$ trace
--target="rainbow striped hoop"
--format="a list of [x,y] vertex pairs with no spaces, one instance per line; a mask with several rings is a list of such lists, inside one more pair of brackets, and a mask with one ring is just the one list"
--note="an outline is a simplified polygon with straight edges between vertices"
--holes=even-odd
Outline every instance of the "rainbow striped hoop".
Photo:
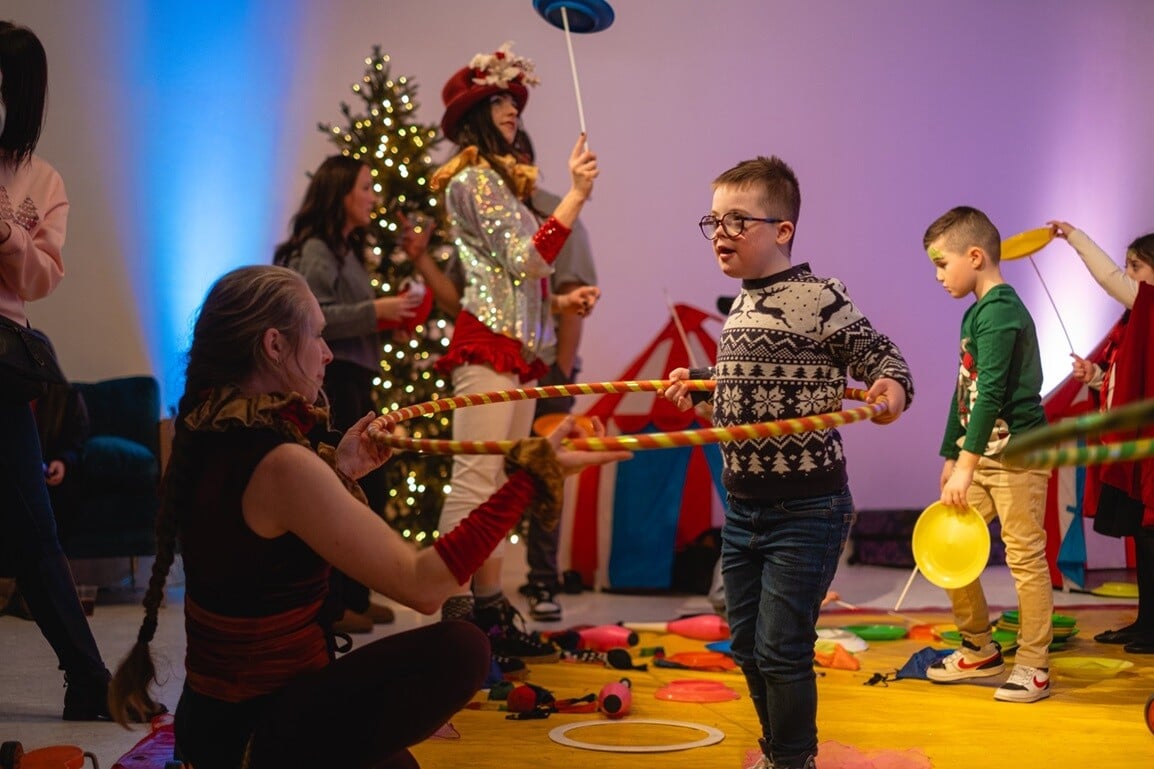
[[1130,441],[1089,446],[1066,447],[1038,450],[1021,455],[1013,460],[1014,465],[1032,468],[1051,468],[1074,465],[1081,466],[1097,465],[1146,459],[1154,456],[1154,439],[1141,439]]
[[[405,407],[379,417],[370,424],[367,433],[376,442],[395,449],[438,454],[500,454],[509,452],[517,441],[509,440],[467,441],[436,439],[419,439],[397,436],[385,432],[386,420],[402,421],[419,416],[427,416],[454,409],[503,402],[582,395],[648,392],[661,392],[672,384],[672,380],[639,380],[538,387],[455,396]],[[565,440],[562,444],[571,449],[602,451],[624,450],[629,451],[683,447],[773,437],[832,428],[877,417],[888,409],[884,400],[851,409],[777,421],[669,432]],[[686,380],[681,383],[694,391],[709,391],[715,388],[713,380]],[[866,390],[847,388],[844,395],[847,399],[865,402]]]
[[1035,468],[1049,468],[1074,465],[1095,465],[1146,459],[1154,456],[1154,439],[1141,439],[1087,446],[1058,446],[1063,442],[1073,439],[1095,436],[1105,433],[1142,428],[1154,423],[1154,399],[1147,399],[1103,412],[1070,418],[1028,432],[1011,442],[1005,453],[1006,460],[1019,466]]

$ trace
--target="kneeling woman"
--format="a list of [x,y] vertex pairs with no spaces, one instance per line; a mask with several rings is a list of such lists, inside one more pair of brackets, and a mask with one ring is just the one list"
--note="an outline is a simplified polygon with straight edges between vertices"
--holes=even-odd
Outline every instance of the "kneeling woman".
[[236,269],[219,279],[208,294],[196,321],[158,526],[157,558],[144,604],[146,616],[135,647],[116,673],[110,695],[113,715],[123,724],[134,714],[157,710],[149,690],[156,676],[149,649],[166,578],[178,542],[185,570],[186,680],[174,721],[180,758],[200,769],[301,766],[416,767],[408,747],[427,738],[474,695],[490,669],[488,638],[470,622],[440,622],[383,638],[335,659],[331,632],[319,618],[331,565],[394,600],[428,615],[469,578],[530,505],[540,515],[557,515],[562,476],[589,465],[628,457],[627,453],[559,451],[560,436],[520,442],[508,458],[509,480],[461,525],[424,550],[417,551],[366,506],[355,480],[385,462],[389,453],[365,434],[374,414],[366,414],[345,433],[336,447],[311,445],[304,436],[328,412],[315,406],[332,355],[322,335],[325,316],[302,276],[288,268],[261,266]]

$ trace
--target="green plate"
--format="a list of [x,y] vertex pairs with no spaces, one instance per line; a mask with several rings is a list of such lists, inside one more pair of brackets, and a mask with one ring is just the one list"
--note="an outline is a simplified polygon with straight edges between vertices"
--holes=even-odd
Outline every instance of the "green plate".
[[846,625],[843,629],[853,633],[864,640],[871,641],[897,640],[904,638],[908,635],[908,629],[904,626],[887,624]]
[[[1072,616],[1054,613],[1051,619],[1053,627],[1068,628],[1073,628],[1076,624],[1076,618]],[[1001,614],[1001,622],[1008,626],[1015,626],[1019,625],[1019,610],[1007,610]]]
[[[995,628],[992,633],[993,639],[1005,650],[1017,646],[1017,632],[1006,630],[999,628]],[[945,630],[940,634],[943,641],[952,645],[960,645],[962,640],[961,632],[957,630]]]

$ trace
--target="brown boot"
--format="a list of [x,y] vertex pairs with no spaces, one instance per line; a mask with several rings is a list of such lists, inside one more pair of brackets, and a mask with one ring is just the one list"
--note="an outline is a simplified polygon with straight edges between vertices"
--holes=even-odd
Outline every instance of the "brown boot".
[[343,613],[340,619],[335,622],[332,627],[333,632],[337,633],[356,634],[364,634],[372,632],[373,626],[373,621],[368,615],[359,613],[346,609]]
[[373,624],[388,624],[395,621],[395,614],[392,608],[386,605],[370,602],[365,614],[371,620]]
[[12,595],[16,589],[16,582],[14,578],[4,577],[0,579],[0,614],[3,614],[10,601]]
[[0,615],[7,615],[31,621],[33,617],[14,579],[5,578],[0,580]]

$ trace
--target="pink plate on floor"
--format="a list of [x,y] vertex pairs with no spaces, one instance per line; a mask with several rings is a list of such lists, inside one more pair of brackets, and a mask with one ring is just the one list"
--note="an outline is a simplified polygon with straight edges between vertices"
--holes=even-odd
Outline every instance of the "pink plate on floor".
[[739,693],[722,682],[694,679],[683,679],[673,681],[656,691],[655,696],[659,700],[686,702],[720,702],[740,699]]

